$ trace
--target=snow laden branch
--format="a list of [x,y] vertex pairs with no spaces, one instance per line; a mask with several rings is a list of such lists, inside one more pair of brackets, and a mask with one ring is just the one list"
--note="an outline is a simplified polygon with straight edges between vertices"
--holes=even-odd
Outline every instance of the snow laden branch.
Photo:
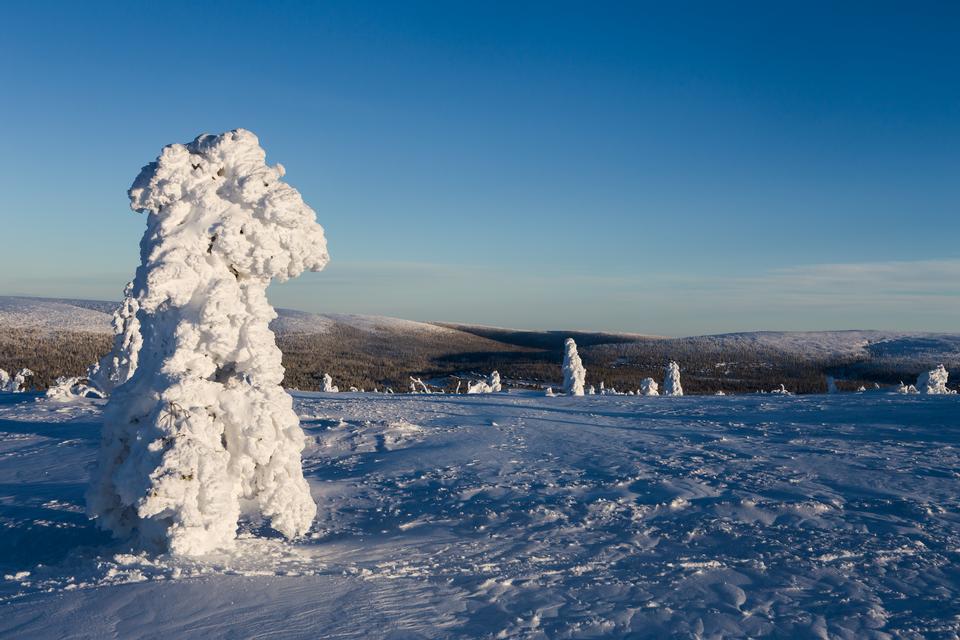
[[567,338],[564,345],[565,349],[562,369],[564,381],[563,384],[563,390],[565,394],[575,396],[584,396],[584,388],[586,371],[578,354],[576,344],[573,338]]
[[324,231],[297,191],[282,181],[283,166],[268,166],[256,136],[242,129],[219,135],[202,135],[189,144],[172,144],[140,172],[129,193],[133,210],[147,213],[147,229],[141,242],[141,262],[120,315],[119,341],[138,334],[137,362],[117,364],[119,383],[125,368],[134,373],[127,382],[116,387],[106,406],[100,453],[88,497],[88,510],[101,526],[119,536],[137,535],[143,545],[193,556],[233,545],[241,512],[259,512],[286,538],[305,534],[317,511],[300,467],[304,437],[290,398],[282,388],[281,353],[267,324],[277,315],[266,299],[266,288],[273,280],[284,281],[307,270],[320,271],[328,262]]

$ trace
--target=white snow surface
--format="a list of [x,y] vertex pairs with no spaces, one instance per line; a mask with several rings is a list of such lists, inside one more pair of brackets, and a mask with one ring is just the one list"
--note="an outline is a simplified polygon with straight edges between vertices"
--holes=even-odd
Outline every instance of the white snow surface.
[[872,394],[650,398],[636,396],[544,397],[538,393],[480,395],[295,394],[294,406],[308,437],[303,470],[324,515],[300,542],[262,537],[264,526],[256,517],[243,521],[234,550],[193,558],[145,554],[100,532],[82,513],[88,466],[95,459],[103,402],[98,399],[53,404],[32,394],[0,395],[0,578],[0,638],[211,638],[215,637],[352,638],[485,638],[688,637],[953,638],[960,632],[960,434],[957,427],[959,396]]
[[575,396],[583,396],[585,392],[584,385],[585,383],[586,371],[578,354],[577,350],[577,346],[573,338],[566,338],[564,345],[564,356],[562,365],[563,381],[563,392],[568,395]]
[[130,190],[131,209],[147,213],[147,229],[141,244],[141,264],[127,294],[134,298],[142,345],[133,377],[114,390],[105,408],[100,455],[88,495],[88,511],[104,528],[121,537],[135,535],[141,545],[183,555],[197,555],[232,546],[241,512],[252,512],[266,517],[272,528],[290,538],[307,531],[317,511],[299,465],[304,439],[289,395],[282,389],[281,354],[267,325],[276,315],[266,298],[266,289],[272,280],[284,281],[306,270],[320,271],[328,261],[324,231],[297,191],[282,181],[283,166],[268,166],[256,136],[242,129],[219,135],[202,135],[191,143],[166,146],[156,161],[143,168]]

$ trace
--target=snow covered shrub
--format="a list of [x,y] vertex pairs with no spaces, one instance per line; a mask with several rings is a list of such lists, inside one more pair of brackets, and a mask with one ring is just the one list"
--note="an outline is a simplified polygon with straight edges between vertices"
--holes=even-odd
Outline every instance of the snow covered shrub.
[[340,392],[337,386],[333,385],[333,381],[331,376],[325,372],[322,379],[320,392],[324,392],[331,393]]
[[493,371],[487,379],[468,384],[467,394],[499,393],[502,389],[499,371]]
[[419,378],[415,378],[412,376],[410,376],[411,383],[410,384],[410,389],[411,393],[417,393],[430,394],[431,392],[428,386]]
[[935,369],[921,374],[917,380],[916,387],[920,394],[955,394],[956,391],[949,390],[946,386],[948,379],[948,372],[942,364]]
[[564,378],[563,387],[564,394],[575,396],[583,396],[586,371],[578,354],[575,341],[571,338],[567,338],[565,342],[565,350],[562,368]]
[[28,368],[22,368],[11,378],[9,374],[1,369],[0,380],[6,380],[0,390],[15,393],[22,393],[30,390],[29,379],[34,377],[35,373]]
[[790,395],[794,395],[786,389],[785,385],[781,383],[779,387],[770,391],[771,394]]
[[642,396],[659,396],[659,387],[656,381],[652,378],[643,378],[640,390]]
[[232,546],[242,509],[259,511],[286,538],[305,534],[317,511],[300,467],[304,437],[290,397],[282,388],[281,353],[267,324],[277,315],[266,299],[266,289],[272,280],[284,281],[307,270],[320,271],[328,261],[324,231],[297,191],[282,181],[283,166],[268,166],[256,136],[242,129],[219,135],[202,135],[191,143],[171,145],[141,171],[130,190],[131,209],[147,213],[147,229],[141,243],[141,262],[131,288],[142,342],[133,376],[115,390],[105,408],[100,454],[88,496],[88,511],[101,526],[119,536],[136,534],[143,544],[181,554],[199,554]]
[[113,314],[112,322],[114,333],[114,341],[110,352],[88,370],[87,376],[91,385],[107,396],[117,387],[123,384],[131,378],[137,366],[142,340],[139,321],[136,315],[140,305],[134,291],[134,282],[129,282],[125,288],[123,301]]
[[90,386],[86,378],[61,376],[57,378],[54,385],[50,386],[46,392],[45,397],[50,400],[54,401],[63,402],[78,398],[84,398],[88,397],[101,398],[105,396],[97,389]]
[[894,392],[900,394],[915,394],[919,393],[918,389],[913,385],[905,385],[901,380],[899,385],[894,388]]
[[555,397],[556,395],[552,388],[553,387],[547,387],[545,392],[545,396],[548,397]]
[[683,396],[683,390],[681,384],[679,365],[674,361],[670,361],[666,367],[666,373],[664,383],[664,390],[663,395],[668,396]]
[[10,376],[8,372],[0,367],[0,391],[6,391],[10,381]]

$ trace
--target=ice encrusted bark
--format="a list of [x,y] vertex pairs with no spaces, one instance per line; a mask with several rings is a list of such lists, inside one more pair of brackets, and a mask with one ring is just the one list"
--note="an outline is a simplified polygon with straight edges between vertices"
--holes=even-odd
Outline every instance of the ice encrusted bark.
[[277,315],[266,299],[266,289],[272,280],[284,281],[307,270],[320,271],[328,261],[324,231],[297,191],[282,181],[283,166],[268,166],[256,136],[242,129],[219,135],[202,135],[191,143],[168,145],[154,163],[145,166],[129,191],[132,209],[147,213],[147,229],[141,242],[141,264],[131,287],[142,344],[133,377],[115,389],[105,409],[100,455],[88,496],[88,511],[101,526],[120,536],[136,534],[145,545],[193,556],[232,545],[242,511],[260,512],[282,534],[291,538],[306,533],[317,511],[300,467],[304,437],[290,397],[282,388],[281,353],[267,324]]
[[668,396],[683,396],[683,391],[681,383],[679,365],[674,361],[670,361],[666,367],[665,373],[664,388],[663,395]]
[[924,394],[949,395],[957,393],[946,387],[949,374],[942,363],[936,369],[920,374],[917,380],[916,387],[919,393]]
[[563,385],[563,390],[565,394],[575,396],[584,396],[584,388],[586,371],[578,354],[576,344],[573,338],[567,338],[564,345],[565,349],[562,368],[564,380]]

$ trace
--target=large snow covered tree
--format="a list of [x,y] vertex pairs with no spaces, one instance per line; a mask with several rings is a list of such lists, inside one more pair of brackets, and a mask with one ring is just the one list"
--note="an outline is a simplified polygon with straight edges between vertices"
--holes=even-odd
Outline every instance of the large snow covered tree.
[[202,135],[191,143],[171,145],[141,171],[130,190],[131,208],[147,214],[147,229],[141,243],[141,262],[130,290],[142,341],[133,377],[115,389],[105,409],[100,455],[88,496],[88,510],[101,526],[120,536],[137,535],[144,545],[191,556],[232,546],[242,511],[260,512],[283,536],[294,537],[306,533],[317,511],[300,467],[304,437],[290,397],[282,388],[281,353],[268,326],[276,315],[265,295],[271,280],[284,281],[307,270],[319,271],[329,262],[324,231],[297,191],[282,181],[283,166],[268,166],[256,136],[242,129],[219,135]]
[[678,364],[674,361],[670,361],[666,367],[665,375],[663,395],[668,396],[683,396],[683,391],[680,376],[680,369]]
[[563,386],[563,390],[565,394],[575,396],[584,396],[584,388],[586,371],[578,354],[576,344],[573,338],[567,338],[565,342],[565,349],[562,370],[564,379]]

